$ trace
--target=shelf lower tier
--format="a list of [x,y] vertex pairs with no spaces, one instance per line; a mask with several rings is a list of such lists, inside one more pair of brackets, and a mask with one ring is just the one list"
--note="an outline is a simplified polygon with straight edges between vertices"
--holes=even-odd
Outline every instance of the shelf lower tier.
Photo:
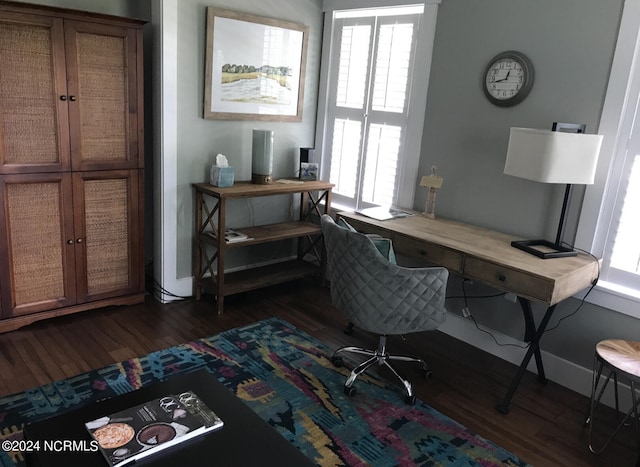
[[[220,293],[223,297],[283,283],[305,277],[312,276],[320,276],[320,268],[316,265],[307,261],[299,260],[293,260],[225,274],[223,291]],[[210,278],[203,278],[202,280],[205,291],[209,294],[218,295]]]
[[[319,225],[303,221],[290,222],[234,229],[247,235],[249,239],[235,242],[229,242],[225,244],[225,249],[247,246],[251,245],[271,242],[281,240],[321,234],[321,229]],[[199,235],[200,240],[204,242],[216,246],[217,240],[210,232]]]

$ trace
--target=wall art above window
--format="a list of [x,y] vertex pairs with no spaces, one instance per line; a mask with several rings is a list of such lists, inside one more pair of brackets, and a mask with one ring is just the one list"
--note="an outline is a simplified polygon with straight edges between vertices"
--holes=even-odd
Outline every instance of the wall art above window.
[[207,7],[207,18],[204,115],[204,119],[283,121],[301,121],[308,35],[308,26],[229,10]]

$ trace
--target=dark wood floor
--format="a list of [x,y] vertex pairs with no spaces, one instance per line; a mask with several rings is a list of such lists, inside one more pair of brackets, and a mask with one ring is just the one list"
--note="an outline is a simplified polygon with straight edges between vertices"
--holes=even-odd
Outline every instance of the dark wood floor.
[[[328,290],[307,280],[227,298],[224,315],[216,317],[211,300],[188,300],[162,305],[149,296],[144,305],[95,310],[38,323],[0,336],[0,396],[16,392],[157,350],[277,315],[333,347],[346,344],[375,346],[376,337],[360,332],[348,337],[342,332],[346,322],[331,305]],[[390,351],[420,355],[432,366],[433,377],[426,381],[421,379],[419,370],[404,366],[404,372],[413,382],[419,398],[479,434],[511,451],[535,466],[633,466],[636,459],[636,437],[631,428],[626,429],[599,458],[591,454],[586,447],[586,429],[582,426],[588,399],[554,383],[540,385],[533,374],[527,374],[514,398],[508,415],[499,414],[494,407],[504,394],[516,367],[442,333],[435,331],[388,339]],[[607,429],[614,425],[614,415],[609,413],[597,427]]]

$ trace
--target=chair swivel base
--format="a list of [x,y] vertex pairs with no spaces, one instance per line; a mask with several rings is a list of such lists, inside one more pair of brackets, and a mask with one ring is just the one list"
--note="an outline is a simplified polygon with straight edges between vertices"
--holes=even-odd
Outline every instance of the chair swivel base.
[[350,353],[370,357],[352,370],[344,385],[344,393],[350,397],[354,396],[357,392],[353,385],[357,378],[375,364],[386,366],[396,377],[401,383],[405,393],[405,402],[409,405],[414,405],[416,400],[411,383],[394,368],[389,361],[400,361],[411,362],[420,364],[425,378],[430,376],[431,372],[423,359],[417,357],[402,355],[391,355],[386,350],[386,336],[380,336],[378,350],[373,350],[350,346],[345,346],[340,348],[335,351],[331,359],[333,364],[337,367],[345,366],[341,354]]

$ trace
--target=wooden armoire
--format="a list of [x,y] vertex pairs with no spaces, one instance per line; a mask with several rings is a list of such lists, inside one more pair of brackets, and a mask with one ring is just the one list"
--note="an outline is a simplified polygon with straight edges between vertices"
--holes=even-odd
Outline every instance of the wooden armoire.
[[0,332],[9,331],[38,320],[104,306],[133,304],[144,300],[143,201],[143,130],[142,21],[30,4],[0,1]]

